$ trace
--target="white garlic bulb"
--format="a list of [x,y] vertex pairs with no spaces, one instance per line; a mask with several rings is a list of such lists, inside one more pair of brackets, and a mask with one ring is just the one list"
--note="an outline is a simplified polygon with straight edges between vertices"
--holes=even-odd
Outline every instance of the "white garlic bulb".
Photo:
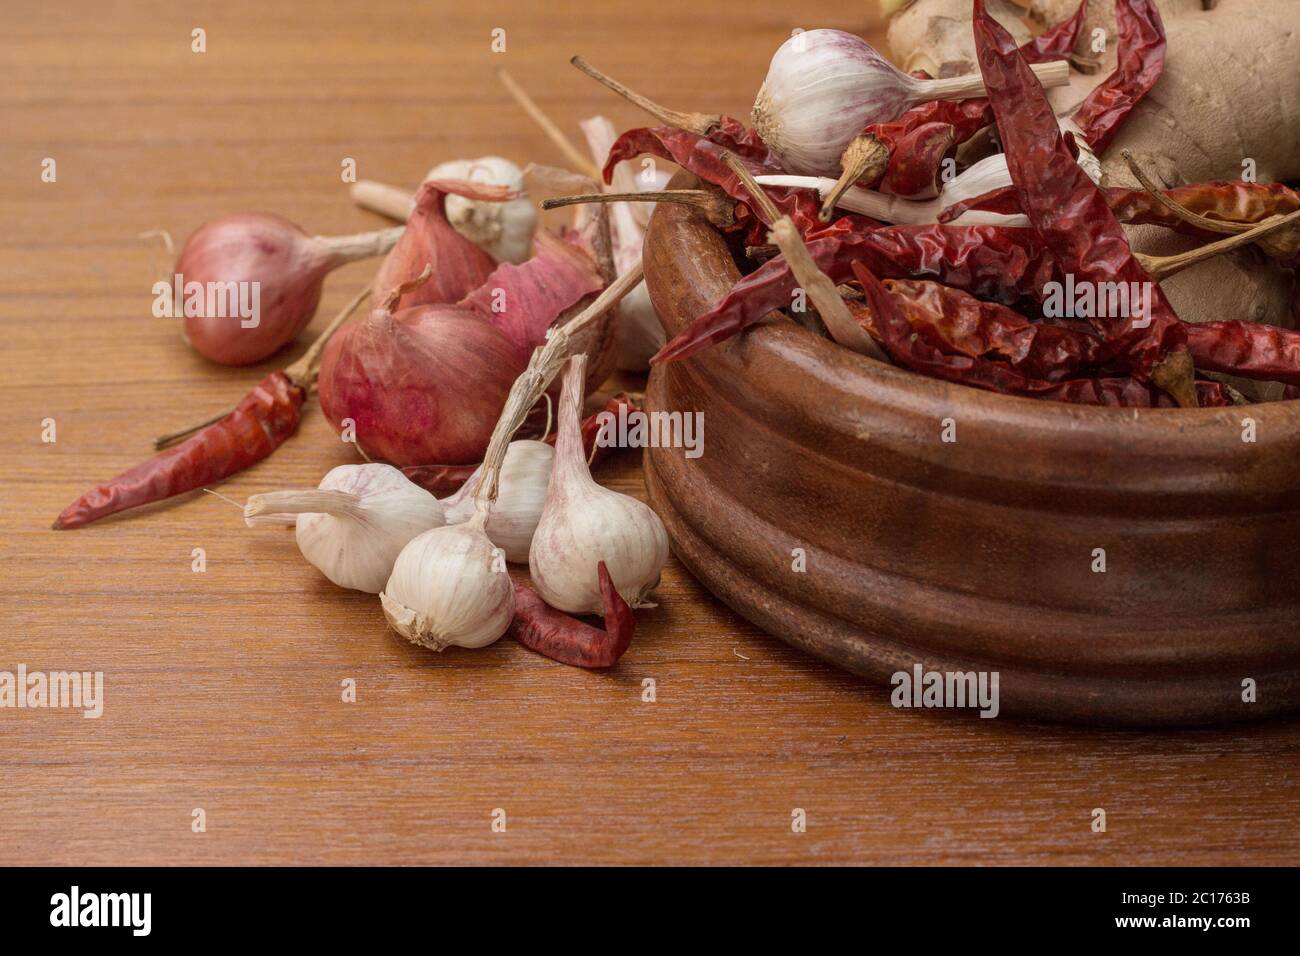
[[436,528],[412,539],[399,555],[380,598],[386,618],[395,631],[412,642],[439,652],[451,646],[477,648],[489,645],[503,635],[514,615],[514,589],[502,556],[483,531],[484,512],[480,512],[466,524]]
[[245,520],[250,526],[276,522],[277,516],[296,515],[296,541],[304,557],[334,583],[342,587],[378,594],[383,588],[401,551],[413,537],[444,524],[443,507],[433,495],[411,482],[401,471],[385,463],[336,466],[322,480],[318,489],[280,491],[252,496],[245,505]]
[[[526,195],[504,202],[481,201],[449,194],[444,204],[448,221],[459,233],[485,250],[499,262],[522,263],[528,259],[537,222],[537,209]],[[461,179],[473,182],[508,186],[522,193],[525,189],[523,172],[513,163],[501,157],[487,156],[469,160],[456,160],[443,163],[430,170],[425,179]]]
[[544,511],[533,538],[529,559],[532,584],[548,605],[573,614],[602,614],[604,609],[598,581],[598,562],[604,561],[617,591],[631,607],[653,606],[646,597],[658,582],[669,551],[667,534],[659,517],[643,502],[600,486],[592,479],[586,463],[579,424],[585,374],[585,355],[571,357],[563,381],[555,462]]
[[[504,552],[507,562],[527,562],[532,538],[542,514],[555,456],[555,449],[544,441],[516,440],[508,445],[499,475],[497,498],[490,506],[485,530],[489,539]],[[484,475],[481,465],[457,492],[442,501],[448,524],[459,524],[470,519],[475,511],[475,497]]]
[[[912,105],[938,99],[962,99],[986,93],[980,74],[923,81],[898,70],[862,38],[839,30],[815,29],[793,34],[774,54],[765,80],[754,103],[751,117],[754,127],[768,147],[777,155],[786,171],[793,174],[838,177],[845,148],[869,125],[892,121]],[[1069,81],[1069,65],[1064,60],[1030,66],[1045,87],[1065,86]]]

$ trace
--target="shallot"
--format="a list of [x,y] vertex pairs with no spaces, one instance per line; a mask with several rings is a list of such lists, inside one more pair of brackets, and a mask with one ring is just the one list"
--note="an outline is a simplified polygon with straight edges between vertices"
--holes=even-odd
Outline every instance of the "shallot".
[[391,249],[402,232],[401,227],[342,237],[309,236],[291,221],[270,213],[248,212],[228,215],[207,223],[189,237],[176,260],[173,282],[161,281],[154,291],[169,294],[170,310],[184,317],[185,337],[198,352],[213,361],[229,365],[247,365],[263,360],[291,341],[309,324],[318,306],[325,276],[332,270],[354,260],[380,255]]
[[[389,293],[365,321],[346,327],[326,348],[319,378],[320,401],[327,418],[343,434],[350,419],[357,443],[365,453],[399,466],[438,464],[453,465],[480,461],[513,381],[522,372],[532,349],[546,340],[547,330],[563,313],[603,286],[594,265],[582,250],[563,240],[541,233],[536,256],[522,265],[503,264],[457,304],[426,304],[396,310],[395,302],[422,298],[414,282]],[[454,240],[486,255],[456,234]]]

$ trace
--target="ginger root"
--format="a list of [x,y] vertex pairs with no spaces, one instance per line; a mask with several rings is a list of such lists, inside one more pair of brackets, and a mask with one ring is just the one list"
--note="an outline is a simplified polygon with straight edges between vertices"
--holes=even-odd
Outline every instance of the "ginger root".
[[[1209,11],[1200,0],[1157,0],[1169,41],[1164,72],[1152,92],[1134,109],[1103,158],[1104,184],[1137,186],[1120,152],[1126,148],[1161,187],[1252,175],[1258,182],[1300,181],[1300,32],[1295,29],[1296,0],[1222,0]],[[1293,326],[1296,290],[1295,275],[1252,247],[1220,257],[1168,278],[1162,286],[1179,315],[1192,322],[1237,318]],[[975,68],[969,0],[917,0],[892,20],[888,36],[894,59],[900,64],[933,62],[941,72]],[[1113,0],[1090,0],[1088,22],[1080,41],[1089,43],[1095,26],[1107,30],[1107,53],[1097,73],[1072,72],[1071,86],[1048,92],[1057,114],[1065,116],[1115,67]],[[1152,255],[1168,255],[1191,249],[1198,241],[1152,225],[1128,229],[1135,250]],[[1039,26],[1051,25],[1074,13],[1078,0],[1030,0],[1029,9]]]

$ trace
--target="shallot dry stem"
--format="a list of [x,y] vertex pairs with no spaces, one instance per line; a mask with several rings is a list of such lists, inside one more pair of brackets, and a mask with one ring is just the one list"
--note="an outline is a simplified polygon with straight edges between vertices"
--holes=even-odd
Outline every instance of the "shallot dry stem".
[[599,181],[600,173],[593,163],[582,153],[553,121],[546,115],[529,95],[504,68],[498,68],[497,73],[498,79],[519,105],[560,150],[574,167],[589,177]]
[[735,224],[735,203],[718,192],[692,189],[680,189],[648,192],[585,194],[552,198],[543,201],[542,208],[547,210],[581,203],[646,202],[673,202],[691,206],[701,211],[716,228],[726,228]]
[[716,114],[706,114],[695,112],[681,112],[664,107],[615,80],[592,66],[580,56],[573,56],[570,61],[573,66],[614,92],[647,112],[666,125],[685,130],[701,136],[706,136],[721,124],[721,116]]

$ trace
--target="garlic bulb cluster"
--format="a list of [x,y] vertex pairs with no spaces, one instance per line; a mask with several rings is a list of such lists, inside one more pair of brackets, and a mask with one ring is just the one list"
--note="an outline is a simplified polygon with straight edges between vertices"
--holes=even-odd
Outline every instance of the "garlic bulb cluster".
[[[499,475],[497,499],[491,503],[485,528],[488,538],[504,552],[507,561],[519,563],[527,562],[533,536],[542,515],[555,457],[555,449],[543,441],[517,440],[508,445]],[[485,467],[480,465],[460,489],[442,502],[448,524],[455,525],[469,520],[475,514],[475,499],[482,482]]]
[[402,549],[417,535],[444,524],[443,507],[434,496],[405,477],[400,470],[384,463],[336,466],[322,480],[317,489],[280,491],[252,496],[245,505],[245,520],[250,526],[277,522],[280,516],[295,515],[296,541],[303,556],[332,582],[346,588],[375,593],[382,591]]
[[[892,121],[912,105],[936,99],[960,99],[985,94],[980,75],[921,81],[897,69],[860,37],[838,30],[819,29],[795,33],[776,51],[752,110],[753,126],[789,173],[837,177],[845,148],[867,125]],[[1046,87],[1069,84],[1069,63],[1060,61],[1031,67]]]
[[432,529],[411,540],[398,557],[380,599],[387,622],[399,634],[414,643],[440,652],[450,646],[479,649],[494,642],[505,633],[514,615],[514,588],[500,553],[482,530],[486,512],[481,510],[468,523]]
[[631,607],[653,606],[646,596],[656,586],[668,556],[668,538],[661,520],[646,504],[598,485],[591,477],[583,451],[579,422],[585,374],[585,355],[571,357],[563,380],[555,461],[542,518],[534,534],[528,561],[533,585],[549,606],[573,614],[602,614],[604,606],[598,580],[598,563],[603,560],[618,592]]
[[485,250],[499,262],[519,264],[528,259],[537,222],[537,209],[524,192],[524,174],[515,164],[501,157],[488,156],[470,160],[456,160],[443,163],[430,170],[425,179],[460,179],[474,182],[508,186],[522,194],[518,198],[504,202],[488,202],[452,195],[445,199],[446,218],[460,234]]

